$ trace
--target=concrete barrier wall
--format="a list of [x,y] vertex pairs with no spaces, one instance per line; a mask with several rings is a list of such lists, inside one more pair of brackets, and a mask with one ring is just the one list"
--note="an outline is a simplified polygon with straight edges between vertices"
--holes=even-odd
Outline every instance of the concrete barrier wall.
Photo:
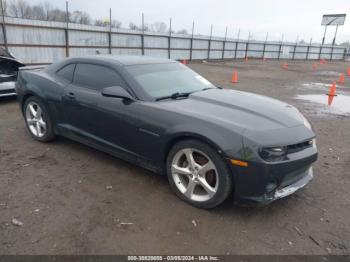
[[[242,59],[246,57],[253,58],[310,60],[322,59],[339,60],[345,59],[346,47],[326,45],[321,46],[316,44],[306,45],[284,42],[277,42],[247,41],[228,38],[188,35],[158,33],[124,29],[111,29],[104,27],[58,22],[33,20],[5,17],[2,26],[4,30],[0,30],[0,44],[7,47],[14,56],[27,64],[51,63],[68,56],[76,56],[89,55],[98,53],[103,54],[143,55],[176,59],[202,60],[211,59]],[[4,35],[5,29],[6,41]]]

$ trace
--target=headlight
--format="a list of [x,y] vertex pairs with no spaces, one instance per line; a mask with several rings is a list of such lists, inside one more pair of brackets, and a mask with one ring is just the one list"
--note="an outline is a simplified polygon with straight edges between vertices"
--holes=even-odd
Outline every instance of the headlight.
[[262,148],[259,153],[262,158],[266,161],[279,161],[284,160],[287,154],[287,147],[264,147],[266,148]]

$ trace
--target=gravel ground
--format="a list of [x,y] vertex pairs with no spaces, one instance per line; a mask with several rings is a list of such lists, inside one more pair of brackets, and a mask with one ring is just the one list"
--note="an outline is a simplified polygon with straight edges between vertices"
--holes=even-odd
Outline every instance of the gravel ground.
[[[343,62],[320,65],[315,73],[310,62],[290,62],[288,71],[281,69],[281,61],[251,61],[247,63],[240,62],[194,63],[188,65],[217,85],[271,96],[297,106],[312,122],[318,138],[319,159],[314,165],[315,179],[307,188],[292,196],[262,208],[239,207],[232,205],[232,199],[228,199],[222,206],[209,211],[197,209],[181,201],[171,192],[166,179],[147,171],[75,142],[62,138],[46,144],[33,141],[28,134],[15,99],[1,99],[0,107],[0,254],[195,254],[350,254],[350,125],[349,116],[328,113],[326,107],[293,98],[299,94],[326,94],[327,87],[316,83],[328,84],[338,79],[338,74],[345,71],[348,64]],[[232,70],[238,70],[240,83],[230,84]],[[340,93],[347,94],[350,89],[350,78],[346,78],[346,85],[338,88]],[[24,225],[15,225],[14,217]]]

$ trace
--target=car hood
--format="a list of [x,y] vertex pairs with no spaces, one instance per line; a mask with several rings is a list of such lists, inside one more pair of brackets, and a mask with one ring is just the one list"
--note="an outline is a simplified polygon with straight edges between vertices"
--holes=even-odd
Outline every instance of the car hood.
[[214,122],[230,128],[234,127],[249,130],[263,131],[277,129],[293,127],[303,125],[304,118],[295,107],[275,99],[251,93],[233,90],[221,89],[211,89],[206,91],[196,92],[185,99],[171,100],[164,101],[164,106],[177,112],[189,115],[193,117],[201,118],[204,120]]

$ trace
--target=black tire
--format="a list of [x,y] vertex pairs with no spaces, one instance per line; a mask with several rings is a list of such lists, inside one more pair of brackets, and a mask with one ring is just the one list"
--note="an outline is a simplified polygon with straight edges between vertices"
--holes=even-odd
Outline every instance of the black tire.
[[[25,120],[26,126],[29,132],[33,139],[34,139],[41,142],[48,142],[52,140],[56,137],[53,127],[52,119],[51,118],[46,107],[42,101],[37,97],[33,96],[32,96],[27,99],[26,99],[23,107],[23,111]],[[40,106],[40,107],[42,111],[42,116],[46,123],[46,129],[45,134],[41,137],[37,136],[34,134],[32,132],[27,121],[26,112],[28,105],[33,102]]]
[[[210,209],[215,207],[219,205],[228,198],[232,190],[233,186],[233,181],[232,176],[229,171],[227,165],[217,152],[212,147],[207,144],[197,140],[192,139],[188,140],[184,140],[179,142],[174,145],[167,156],[166,167],[167,174],[170,186],[177,196],[184,201],[194,206],[199,208]],[[216,167],[218,180],[218,184],[216,192],[209,200],[205,201],[194,201],[188,197],[183,194],[176,185],[171,171],[173,159],[179,151],[188,148],[193,148],[194,150],[198,150],[202,152],[209,157]]]

